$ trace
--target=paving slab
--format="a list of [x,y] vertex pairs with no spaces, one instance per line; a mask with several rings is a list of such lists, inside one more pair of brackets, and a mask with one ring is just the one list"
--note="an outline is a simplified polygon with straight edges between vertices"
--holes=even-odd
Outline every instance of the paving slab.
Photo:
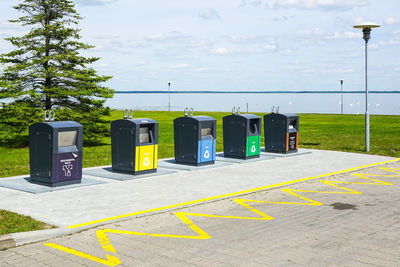
[[262,155],[261,154],[259,158],[242,159],[234,158],[224,157],[224,153],[217,153],[216,156],[216,161],[221,161],[235,163],[243,164],[251,162],[266,160],[274,159],[275,158],[274,156]]
[[83,177],[80,183],[73,184],[54,187],[48,186],[39,185],[34,183],[31,183],[31,179],[28,177],[17,177],[19,178],[8,179],[4,181],[0,179],[0,187],[2,187],[19,191],[36,194],[51,192],[55,191],[71,189],[105,183],[101,181],[90,179]]
[[156,176],[174,173],[177,171],[167,169],[159,168],[158,167],[157,172],[142,174],[135,175],[133,174],[116,172],[111,169],[113,168],[109,166],[107,167],[92,168],[83,170],[83,174],[98,177],[116,180],[124,181],[128,180],[139,179],[148,178]]
[[91,186],[80,187],[69,190],[61,190],[37,194],[33,194],[4,188],[0,188],[0,209],[8,210],[27,215],[50,224],[64,227],[121,215],[138,212],[195,200],[207,198],[260,187],[267,186],[303,178],[310,177],[389,160],[394,158],[373,155],[317,150],[309,150],[313,152],[293,157],[283,157],[240,164],[225,162],[226,165],[215,168],[207,168],[191,171],[175,170],[178,172],[151,177],[147,179],[133,179],[122,182],[115,180],[92,176],[89,179],[108,182]]
[[164,159],[166,160],[161,160],[158,162],[158,166],[166,168],[179,170],[192,171],[200,170],[205,169],[214,168],[231,165],[231,163],[227,162],[223,162],[217,161],[213,164],[206,165],[196,166],[189,165],[176,163],[174,159]]
[[312,153],[312,151],[307,149],[298,149],[298,152],[292,153],[282,154],[284,153],[277,153],[267,152],[266,153],[265,148],[261,148],[261,155],[265,156],[278,157],[287,157],[298,156],[306,154]]

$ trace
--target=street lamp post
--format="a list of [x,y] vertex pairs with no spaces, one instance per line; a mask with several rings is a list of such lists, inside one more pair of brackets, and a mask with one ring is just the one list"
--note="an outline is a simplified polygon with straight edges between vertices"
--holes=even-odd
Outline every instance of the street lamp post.
[[341,85],[341,113],[343,116],[343,104],[344,106],[343,99],[343,80],[341,80],[343,79],[339,80]]
[[370,151],[370,140],[369,123],[368,102],[368,85],[367,64],[367,52],[368,42],[370,38],[371,29],[374,28],[380,27],[381,26],[375,23],[371,23],[367,22],[369,23],[365,23],[353,26],[355,28],[361,28],[363,32],[363,38],[365,41],[365,100],[366,98],[365,105],[366,106],[365,113],[365,151],[368,152]]
[[170,91],[171,83],[169,80],[168,85],[168,89],[169,87],[168,92],[168,99],[169,97],[168,104],[168,111],[172,111],[169,109],[171,108],[170,103]]

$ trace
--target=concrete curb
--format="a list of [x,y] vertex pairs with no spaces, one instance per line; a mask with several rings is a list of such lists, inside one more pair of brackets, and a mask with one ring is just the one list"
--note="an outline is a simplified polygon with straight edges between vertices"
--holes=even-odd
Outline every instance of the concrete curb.
[[16,247],[16,242],[12,234],[8,234],[0,236],[0,250],[3,250],[11,248]]
[[58,237],[74,233],[82,230],[83,229],[75,230],[67,228],[56,228],[54,229],[50,229],[34,231],[9,234],[4,235],[0,236],[0,250],[8,249],[27,244],[43,241],[49,239]]

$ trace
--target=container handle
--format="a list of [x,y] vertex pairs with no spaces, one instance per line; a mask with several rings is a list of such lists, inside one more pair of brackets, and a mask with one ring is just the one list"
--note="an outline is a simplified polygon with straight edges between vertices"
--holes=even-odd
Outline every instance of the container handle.
[[187,117],[188,117],[189,111],[190,110],[186,107],[184,110],[184,116]]
[[240,107],[236,107],[236,115],[240,115]]
[[133,117],[133,110],[131,109],[127,110],[129,109],[125,109],[124,112],[124,119],[132,119]]
[[233,107],[232,110],[232,115],[235,115],[236,110],[235,109],[237,108]]
[[53,110],[45,110],[45,121],[54,121],[55,119],[55,111]]
[[190,117],[193,117],[194,111],[192,107],[190,110]]

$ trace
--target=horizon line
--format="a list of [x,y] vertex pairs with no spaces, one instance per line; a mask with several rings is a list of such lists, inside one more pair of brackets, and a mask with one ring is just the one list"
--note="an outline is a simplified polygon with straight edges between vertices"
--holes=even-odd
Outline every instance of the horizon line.
[[[170,91],[152,90],[148,91],[140,90],[134,90],[130,91],[115,91],[116,94],[169,94],[167,93],[176,94],[334,94],[341,93],[341,91],[284,91],[218,91],[204,90],[200,91],[190,90],[176,91],[178,90]],[[376,94],[400,94],[400,91],[389,91],[370,91],[367,93]],[[343,91],[344,94],[361,94],[365,93],[365,91]]]

